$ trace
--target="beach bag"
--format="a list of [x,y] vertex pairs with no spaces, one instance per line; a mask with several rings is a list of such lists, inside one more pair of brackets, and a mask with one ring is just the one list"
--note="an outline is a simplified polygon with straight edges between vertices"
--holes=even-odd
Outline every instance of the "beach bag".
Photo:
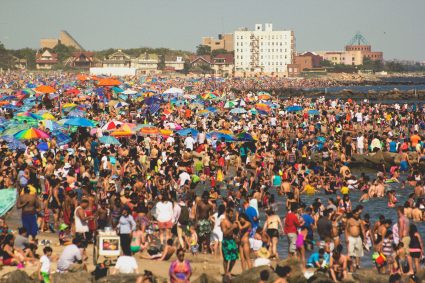
[[189,223],[190,218],[189,215],[189,210],[187,206],[181,206],[181,212],[178,221],[182,226],[187,226]]

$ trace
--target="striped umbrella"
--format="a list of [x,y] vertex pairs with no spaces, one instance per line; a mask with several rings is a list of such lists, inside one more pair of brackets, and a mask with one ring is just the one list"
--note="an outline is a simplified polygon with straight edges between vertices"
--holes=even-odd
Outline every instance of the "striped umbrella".
[[140,129],[140,133],[143,135],[156,135],[160,133],[158,128],[156,127],[144,127]]
[[24,140],[31,139],[44,139],[49,138],[49,135],[46,133],[38,129],[34,128],[30,128],[25,130],[20,131],[15,134],[14,135],[15,138],[21,140],[26,139]]

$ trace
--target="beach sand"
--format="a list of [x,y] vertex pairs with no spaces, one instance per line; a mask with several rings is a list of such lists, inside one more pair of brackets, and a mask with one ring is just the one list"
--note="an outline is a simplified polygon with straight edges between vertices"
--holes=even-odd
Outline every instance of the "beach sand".
[[[209,254],[199,254],[194,256],[188,252],[185,258],[189,260],[191,264],[193,272],[192,279],[198,278],[203,272],[221,281],[223,273],[222,259],[220,257]],[[177,258],[174,254],[169,261],[148,260],[139,258],[140,253],[135,255],[139,268],[139,273],[143,274],[144,270],[149,270],[156,276],[162,279],[168,279],[169,264]],[[49,240],[55,256],[59,257],[65,246],[59,246],[58,235],[50,233],[41,233],[38,237],[39,243],[42,240]],[[20,219],[19,212],[14,208],[7,216],[6,220],[10,229],[16,231],[20,224]],[[88,258],[86,262],[89,272],[93,271],[95,267],[93,263],[93,245],[89,245],[86,251]],[[13,266],[2,266],[0,270],[0,277],[9,272],[17,270],[17,268]],[[30,275],[36,272],[36,264],[33,265],[27,264],[23,270]],[[237,275],[241,273],[240,261],[238,261],[233,270],[233,274]],[[42,252],[43,246],[39,244],[37,254],[41,256]],[[52,271],[56,270],[56,262],[52,262]],[[142,253],[147,256],[149,255],[146,252]]]

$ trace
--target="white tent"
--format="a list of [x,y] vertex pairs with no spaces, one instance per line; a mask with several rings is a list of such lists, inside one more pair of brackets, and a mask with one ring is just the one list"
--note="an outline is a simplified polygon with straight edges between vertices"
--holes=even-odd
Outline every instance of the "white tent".
[[184,93],[184,91],[182,89],[173,87],[169,89],[163,92],[165,93],[162,94],[175,95],[183,95]]
[[123,94],[130,95],[135,94],[139,93],[138,92],[134,90],[128,89],[126,89],[126,90],[121,93]]

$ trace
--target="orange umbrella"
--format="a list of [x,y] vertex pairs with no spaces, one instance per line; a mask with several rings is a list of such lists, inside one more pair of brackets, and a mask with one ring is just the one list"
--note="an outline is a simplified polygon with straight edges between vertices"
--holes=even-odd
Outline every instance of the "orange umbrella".
[[271,107],[266,104],[258,103],[255,106],[256,109],[259,110],[265,111],[268,112],[272,109],[269,108]]
[[142,129],[141,127],[140,133],[146,135],[155,135],[159,134],[159,129],[156,127],[143,127]]
[[264,94],[257,97],[261,100],[267,100],[271,99],[271,96],[267,94]]
[[111,136],[118,137],[130,136],[134,134],[132,130],[128,124],[123,124],[121,127],[114,131],[110,133]]
[[43,93],[52,93],[56,92],[56,89],[50,86],[42,85],[38,86],[35,90],[38,92]]
[[102,79],[98,81],[97,85],[100,86],[118,86],[122,84],[119,80],[110,78],[105,78],[107,79]]
[[86,75],[82,74],[78,74],[80,75],[77,75],[77,80],[82,81],[86,81],[90,80],[90,77]]

